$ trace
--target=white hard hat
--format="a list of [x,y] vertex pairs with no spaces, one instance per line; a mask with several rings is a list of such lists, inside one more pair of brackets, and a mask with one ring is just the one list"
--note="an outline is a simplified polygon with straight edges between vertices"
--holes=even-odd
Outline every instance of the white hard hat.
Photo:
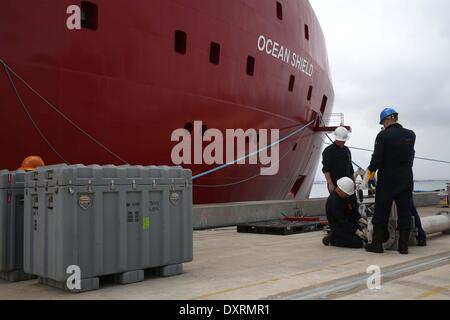
[[335,130],[334,134],[335,140],[338,141],[345,142],[349,140],[350,139],[349,135],[349,131],[344,127],[339,127]]
[[345,193],[350,196],[354,194],[355,192],[355,185],[352,179],[348,178],[349,177],[345,177],[337,181],[337,186]]

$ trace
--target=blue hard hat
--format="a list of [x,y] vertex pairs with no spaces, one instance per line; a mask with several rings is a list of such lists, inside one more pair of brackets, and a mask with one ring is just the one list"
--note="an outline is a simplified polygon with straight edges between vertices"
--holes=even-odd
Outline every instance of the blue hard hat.
[[391,108],[386,108],[381,112],[380,117],[380,124],[383,124],[383,121],[387,118],[393,115],[398,116],[398,113],[395,109]]

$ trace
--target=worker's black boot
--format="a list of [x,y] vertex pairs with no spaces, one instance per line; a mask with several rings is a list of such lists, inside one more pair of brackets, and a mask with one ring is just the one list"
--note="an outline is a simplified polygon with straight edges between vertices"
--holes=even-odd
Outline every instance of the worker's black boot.
[[407,255],[408,253],[408,245],[410,237],[411,231],[409,230],[401,230],[399,231],[399,235],[398,252],[401,254]]
[[418,241],[417,246],[421,247],[425,247],[427,246],[427,242],[426,239],[418,239]]
[[368,243],[365,248],[367,252],[376,253],[380,254],[384,253],[383,244],[384,233],[382,229],[375,227],[374,226],[373,238],[372,236],[372,241],[369,245]]
[[330,236],[329,234],[327,235],[322,239],[322,243],[326,246],[329,246],[331,241]]

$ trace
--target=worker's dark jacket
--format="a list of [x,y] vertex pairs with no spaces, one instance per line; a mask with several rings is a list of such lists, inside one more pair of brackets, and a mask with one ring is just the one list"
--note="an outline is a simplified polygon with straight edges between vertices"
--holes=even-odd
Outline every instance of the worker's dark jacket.
[[322,159],[323,166],[322,173],[330,173],[333,182],[336,187],[337,185],[337,181],[344,177],[348,177],[352,179],[354,175],[354,171],[352,163],[351,153],[349,149],[345,145],[341,148],[334,143],[327,147],[322,154],[323,160]]
[[346,199],[340,198],[336,192],[333,192],[329,197],[326,204],[326,212],[331,231],[330,236],[330,241],[331,245],[339,247],[356,248],[363,248],[363,241],[355,234],[359,227],[358,221],[362,218],[358,212],[357,202],[355,197],[345,198]]
[[369,168],[370,171],[374,172],[378,170],[378,188],[384,192],[388,192],[394,194],[400,193],[406,191],[413,191],[413,170],[412,170],[415,154],[414,148],[416,137],[414,132],[404,128],[399,124],[395,124],[390,126],[385,130],[379,133],[376,139],[375,150]]

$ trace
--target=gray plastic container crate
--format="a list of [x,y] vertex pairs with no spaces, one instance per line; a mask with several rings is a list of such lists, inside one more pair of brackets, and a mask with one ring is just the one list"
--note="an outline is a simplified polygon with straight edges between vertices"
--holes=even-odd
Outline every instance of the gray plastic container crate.
[[193,257],[192,192],[192,171],[177,167],[166,167],[74,165],[61,168],[41,168],[35,172],[27,173],[25,181],[25,249],[24,268],[26,272],[39,276],[43,283],[65,288],[68,277],[67,268],[71,266],[77,266],[81,269],[82,291],[98,289],[98,277],[106,275],[118,275],[120,284],[143,280],[144,270],[155,268],[157,274],[167,276],[180,273],[182,263],[192,261]]
[[34,277],[23,272],[23,254],[24,212],[24,183],[25,171],[12,171],[2,170],[0,173],[0,279],[11,281],[19,281],[32,279]]

